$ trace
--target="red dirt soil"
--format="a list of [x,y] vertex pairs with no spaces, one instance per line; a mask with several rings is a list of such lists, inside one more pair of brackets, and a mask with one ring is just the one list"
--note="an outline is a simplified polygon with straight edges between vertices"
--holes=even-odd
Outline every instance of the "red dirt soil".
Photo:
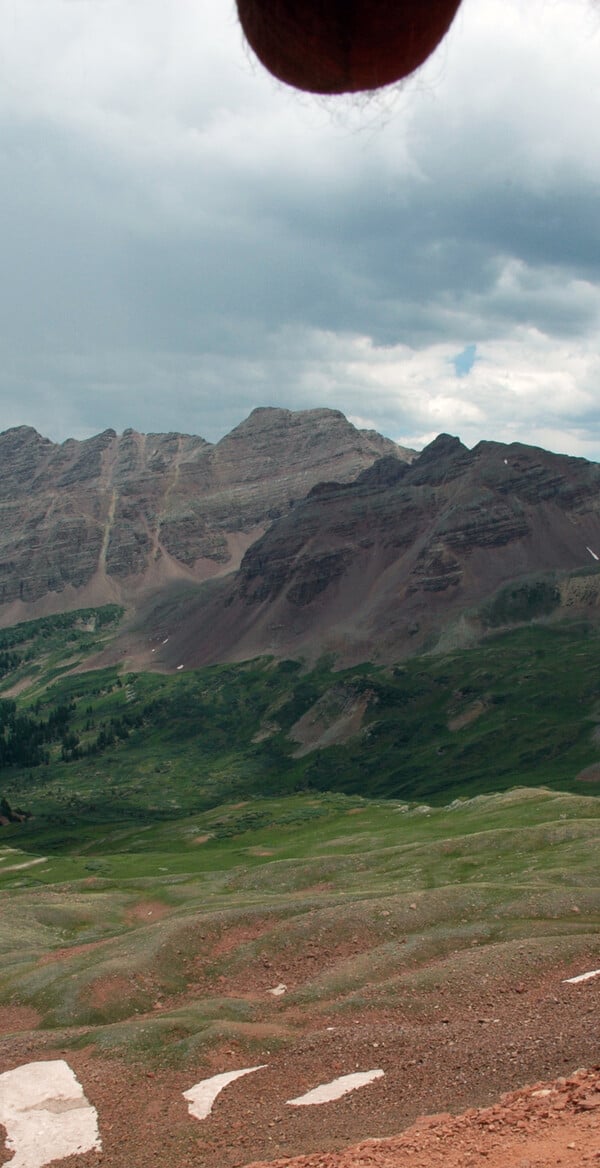
[[[575,1168],[584,1164],[600,1164],[600,1075],[597,1070],[579,1071],[567,1079],[561,1078],[552,1083],[538,1083],[521,1091],[504,1095],[498,1104],[486,1109],[472,1109],[457,1117],[446,1114],[423,1117],[399,1137],[381,1140],[372,1139],[339,1153],[282,1159],[268,1162],[269,1168],[403,1168],[428,1168],[443,1163],[445,1168],[464,1168],[484,1164],[489,1168]],[[267,1161],[255,1161],[247,1168],[267,1168]]]
[[[419,994],[385,1010],[372,1007],[337,1012],[332,1004],[302,1011],[298,1004],[265,996],[262,1021],[229,1027],[224,1019],[220,1033],[188,1054],[184,1067],[133,1059],[131,1052],[94,1048],[94,1029],[87,1031],[38,1029],[34,1012],[15,1006],[0,1016],[0,1073],[37,1059],[65,1058],[76,1074],[90,1103],[97,1109],[104,1150],[60,1161],[70,1168],[149,1168],[164,1161],[174,1168],[231,1168],[268,1163],[274,1168],[473,1168],[572,1168],[600,1164],[600,1075],[597,1068],[600,979],[566,986],[563,978],[598,966],[597,948],[591,944],[587,963],[548,965],[526,971],[516,984],[506,970],[493,969],[489,981],[468,980],[461,987],[442,985],[432,995]],[[182,1093],[205,1077],[262,1063],[265,1068],[230,1085],[217,1099],[212,1114],[201,1123],[189,1116]],[[286,1101],[337,1076],[376,1068],[384,1069],[385,1077],[330,1104],[291,1108]],[[0,1138],[0,1165],[11,1160]],[[274,985],[280,969],[269,969]],[[137,1015],[140,1026],[152,1015]]]

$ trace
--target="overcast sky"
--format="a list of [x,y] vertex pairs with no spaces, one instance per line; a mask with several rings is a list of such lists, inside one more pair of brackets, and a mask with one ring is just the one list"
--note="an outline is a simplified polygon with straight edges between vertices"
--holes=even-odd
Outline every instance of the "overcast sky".
[[55,440],[87,436],[107,427],[188,431],[215,441],[259,405],[339,407],[352,420],[419,448],[442,430],[458,434],[470,445],[482,438],[523,441],[600,459],[600,7],[591,0],[465,0],[445,43],[416,78],[371,99],[312,99],[270,80],[243,44],[232,0],[0,0],[0,211],[3,269],[0,291],[0,429],[28,423]]

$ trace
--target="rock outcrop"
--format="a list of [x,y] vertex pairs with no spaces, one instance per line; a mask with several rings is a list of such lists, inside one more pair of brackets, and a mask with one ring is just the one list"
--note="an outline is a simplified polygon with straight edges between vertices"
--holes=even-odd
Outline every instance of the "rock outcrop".
[[18,427],[0,434],[0,623],[8,623],[31,613],[136,597],[140,591],[178,578],[199,580],[236,568],[248,545],[324,477],[348,482],[386,453],[405,459],[411,455],[376,433],[356,430],[340,412],[326,409],[292,412],[280,409],[260,409],[214,446],[200,437],[183,434],[140,434],[128,429],[120,436],[110,429],[88,440],[54,444],[29,427]]
[[368,659],[393,660],[407,653],[434,647],[439,637],[459,619],[476,631],[483,619],[479,609],[513,581],[524,581],[515,600],[496,604],[488,623],[497,628],[503,611],[548,616],[550,596],[560,605],[561,589],[538,584],[576,571],[592,574],[600,571],[600,466],[582,459],[557,455],[524,445],[483,442],[470,451],[456,439],[442,434],[411,465],[385,456],[349,483],[326,482],[316,486],[247,550],[237,574],[216,594],[198,606],[193,634],[188,620],[187,647],[175,639],[173,651],[190,663],[255,656],[260,652],[314,657],[325,651],[346,662]]

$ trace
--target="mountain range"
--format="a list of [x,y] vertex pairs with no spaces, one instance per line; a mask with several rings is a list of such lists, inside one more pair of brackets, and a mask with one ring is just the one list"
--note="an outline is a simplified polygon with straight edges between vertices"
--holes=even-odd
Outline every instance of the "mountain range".
[[139,666],[168,669],[246,659],[267,653],[315,660],[324,653],[345,664],[366,660],[389,662],[418,652],[467,645],[489,627],[583,611],[596,616],[600,610],[600,465],[516,443],[481,442],[470,451],[458,438],[442,434],[418,455],[373,432],[358,430],[338,412],[324,409],[296,412],[271,408],[254,410],[249,418],[214,446],[197,436],[106,432],[86,441],[55,445],[25,426],[0,434],[0,497],[3,514],[0,571],[0,619],[4,625],[26,616],[112,601],[125,603],[132,619],[110,652]]
[[403,459],[413,455],[374,432],[359,431],[337,411],[323,409],[295,412],[267,408],[254,410],[248,418],[216,444],[188,434],[140,434],[131,429],[118,436],[111,428],[90,439],[55,444],[29,427],[17,427],[0,433],[0,624],[31,616],[113,601],[136,602],[142,594],[174,579],[202,580],[237,567],[245,550],[271,523],[325,477],[346,483],[390,450]]

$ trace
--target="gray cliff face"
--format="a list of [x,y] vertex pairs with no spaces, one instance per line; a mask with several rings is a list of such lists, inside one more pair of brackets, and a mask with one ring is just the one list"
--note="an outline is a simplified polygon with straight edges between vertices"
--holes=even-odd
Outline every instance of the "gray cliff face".
[[264,652],[315,659],[326,651],[347,664],[362,660],[392,660],[437,644],[438,637],[461,620],[475,636],[485,618],[477,614],[502,588],[517,581],[531,597],[550,582],[553,596],[574,591],[559,584],[574,574],[592,580],[588,611],[597,618],[600,541],[600,465],[518,444],[481,443],[471,452],[457,440],[442,435],[409,465],[385,456],[348,483],[321,482],[249,547],[237,572],[186,615],[185,631],[170,638],[169,651],[189,665],[256,656]]
[[[176,433],[143,435],[129,429],[120,436],[110,429],[87,440],[54,444],[29,427],[17,427],[0,434],[0,605],[17,601],[33,605],[69,587],[77,590],[93,583],[96,602],[117,597],[124,586],[130,593],[164,577],[202,578],[237,565],[236,541],[242,538],[244,547],[323,478],[351,481],[385,453],[407,458],[411,455],[377,434],[357,431],[339,412],[330,410],[292,411],[260,408],[230,434],[214,445],[197,436]],[[71,593],[64,603],[75,604],[78,598]]]
[[[238,576],[238,594],[248,603],[259,603],[284,593],[289,604],[307,604],[367,554],[376,552],[383,568],[403,564],[406,592],[443,592],[467,579],[475,552],[479,554],[477,573],[482,582],[487,574],[485,552],[508,548],[523,558],[523,570],[574,568],[591,562],[585,539],[600,540],[600,465],[515,444],[480,443],[472,452],[448,435],[440,435],[411,465],[383,458],[349,484],[325,483],[313,489],[292,515],[274,526],[246,552]],[[490,583],[494,583],[494,567],[489,566]],[[539,531],[546,531],[545,540],[539,541]]]

